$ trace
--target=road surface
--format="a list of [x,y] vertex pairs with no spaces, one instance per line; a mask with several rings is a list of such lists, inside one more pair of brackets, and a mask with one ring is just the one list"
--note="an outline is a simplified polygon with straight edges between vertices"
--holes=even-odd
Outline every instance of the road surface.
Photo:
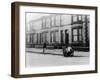
[[42,67],[46,66],[44,67],[49,66],[56,66],[71,65],[82,65],[89,64],[89,52],[76,51],[74,52],[74,56],[72,57],[65,57],[61,54],[63,54],[61,49],[55,49],[51,50],[47,49],[44,55],[42,52],[44,50],[40,49],[34,49],[36,48],[32,49],[34,48],[30,49],[27,49],[26,54],[26,67],[40,67],[44,66]]

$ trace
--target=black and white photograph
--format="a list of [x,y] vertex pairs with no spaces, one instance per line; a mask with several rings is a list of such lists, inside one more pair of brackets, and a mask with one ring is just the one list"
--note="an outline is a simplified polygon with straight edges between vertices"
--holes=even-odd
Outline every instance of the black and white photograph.
[[12,4],[12,54],[12,76],[17,77],[29,77],[48,76],[76,74],[95,73],[97,73],[97,7],[89,6],[68,5],[47,4],[37,3],[32,3],[16,2]]
[[84,65],[89,64],[90,60],[90,15],[76,14],[63,14],[55,13],[57,14],[49,13],[42,13],[26,12],[25,14],[26,24],[25,31],[26,44],[25,49],[26,67],[38,67],[51,66],[55,66],[72,65]]

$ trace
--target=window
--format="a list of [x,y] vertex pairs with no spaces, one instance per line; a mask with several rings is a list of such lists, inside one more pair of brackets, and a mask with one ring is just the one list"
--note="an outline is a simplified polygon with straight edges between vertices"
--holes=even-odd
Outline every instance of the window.
[[55,16],[51,16],[51,25],[52,27],[55,26]]
[[52,31],[50,34],[50,39],[51,43],[53,43],[57,41],[57,38],[56,40],[58,33],[57,32],[59,31]]
[[41,42],[43,42],[43,33],[41,33]]
[[66,25],[71,24],[71,15],[61,15],[61,25]]
[[58,31],[55,31],[55,41],[58,42]]
[[53,30],[50,34],[50,42],[53,43]]
[[32,34],[32,43],[34,43],[34,34]]
[[30,36],[31,35],[27,34],[27,43],[31,42],[30,41]]
[[85,21],[85,16],[82,16],[82,21]]
[[79,21],[81,21],[82,20],[82,16],[78,16]]
[[46,23],[45,16],[42,20],[42,28],[45,28],[46,27]]
[[43,42],[45,42],[45,33],[43,32],[42,36],[43,34]]
[[55,18],[55,22],[56,26],[60,26],[60,15],[56,15]]
[[53,33],[53,42],[57,41],[56,40],[56,36],[54,31]]
[[72,31],[72,41],[75,42],[82,42],[82,28],[78,27],[77,28],[73,28]]
[[87,21],[90,22],[90,16],[87,16]]
[[79,32],[79,41],[82,41],[82,29],[80,27]]
[[32,34],[30,34],[29,37],[29,39],[30,37],[29,42],[32,43]]
[[42,42],[42,33],[40,33],[40,45]]
[[46,27],[50,27],[50,22],[51,24],[50,17],[47,17],[46,20]]
[[73,17],[73,22],[77,22],[77,18],[78,20],[77,15],[76,15],[74,16]]
[[43,42],[47,41],[46,40],[46,34],[47,33],[43,32]]
[[37,45],[38,43],[38,38],[39,36],[37,32],[37,34]]
[[48,32],[45,32],[45,42],[48,42]]
[[74,42],[78,41],[78,34],[77,31],[78,33],[77,29],[73,29],[73,40]]

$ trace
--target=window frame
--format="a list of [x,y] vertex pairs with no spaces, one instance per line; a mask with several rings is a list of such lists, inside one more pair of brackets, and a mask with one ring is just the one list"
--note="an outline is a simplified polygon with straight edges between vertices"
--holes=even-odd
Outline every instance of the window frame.
[[[77,27],[72,28],[72,42],[82,43],[83,42],[82,31],[83,33],[82,28],[81,26],[77,26]],[[73,31],[76,29],[77,31],[77,35],[74,35]],[[77,41],[74,41],[74,36],[77,36]],[[79,34],[79,30],[81,29],[81,34]],[[79,38],[81,35],[81,41]]]

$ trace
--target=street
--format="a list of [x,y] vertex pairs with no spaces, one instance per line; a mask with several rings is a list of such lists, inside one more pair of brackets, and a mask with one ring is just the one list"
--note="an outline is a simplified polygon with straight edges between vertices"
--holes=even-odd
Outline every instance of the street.
[[26,49],[26,67],[37,67],[52,66],[56,66],[71,65],[80,65],[89,64],[89,52],[75,51],[74,52],[74,56],[72,57],[64,57],[62,51],[62,49],[52,49],[54,50],[46,49],[46,50],[45,54],[41,53],[43,52],[43,49],[29,48],[31,49]]

